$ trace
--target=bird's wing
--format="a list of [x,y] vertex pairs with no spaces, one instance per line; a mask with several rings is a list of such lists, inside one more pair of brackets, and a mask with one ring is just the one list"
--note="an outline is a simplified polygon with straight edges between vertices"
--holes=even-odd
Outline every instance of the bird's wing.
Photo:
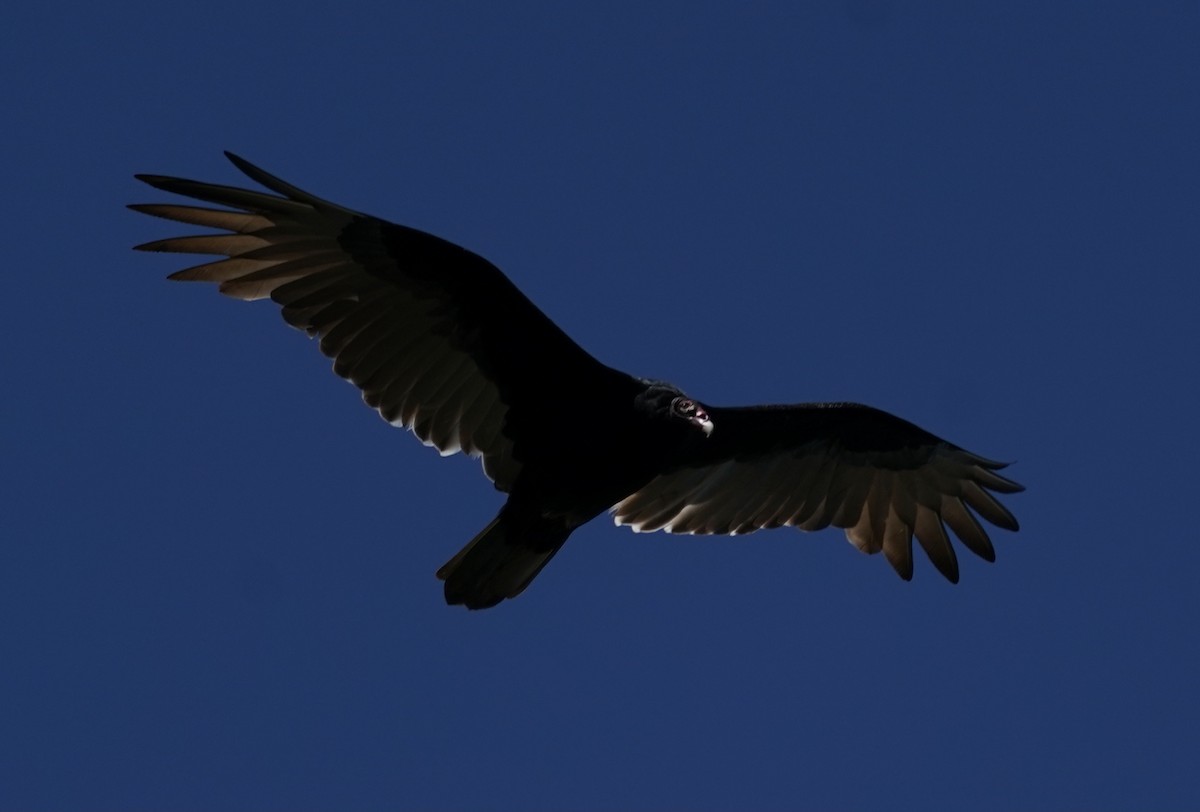
[[500,490],[509,490],[520,468],[520,443],[505,432],[509,410],[543,399],[548,378],[563,390],[579,390],[618,373],[602,365],[578,346],[487,260],[440,238],[338,206],[297,188],[226,152],[238,169],[275,194],[155,175],[136,176],[156,188],[226,207],[222,209],[174,204],[136,204],[133,210],[189,224],[220,229],[221,233],[158,240],[138,246],[139,250],[219,255],[224,258],[174,273],[172,280],[218,282],[220,292],[245,301],[269,297],[281,306],[285,321],[319,339],[321,351],[333,359],[334,372],[361,388],[365,402],[392,424],[410,429],[425,443],[448,455],[460,450],[483,459],[484,470]]
[[995,553],[988,535],[971,511],[1000,528],[1017,531],[1018,521],[990,492],[1015,493],[1024,488],[995,472],[1006,465],[974,455],[884,411],[855,404],[802,404],[728,409],[706,407],[715,429],[692,455],[613,507],[616,521],[640,531],[664,530],[680,534],[746,533],[765,528],[791,526],[810,531],[833,525],[844,529],[853,545],[870,554],[882,551],[902,578],[912,578],[912,538],[914,534],[938,570],[952,582],[958,581],[958,563],[944,527],[949,526],[968,549],[991,562]]

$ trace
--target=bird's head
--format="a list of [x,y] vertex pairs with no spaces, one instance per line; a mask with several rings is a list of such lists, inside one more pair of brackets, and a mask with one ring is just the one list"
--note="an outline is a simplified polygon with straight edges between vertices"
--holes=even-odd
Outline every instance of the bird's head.
[[681,432],[670,432],[681,439],[687,436],[696,436],[695,432],[699,432],[705,437],[711,436],[715,426],[706,409],[697,401],[689,397],[676,387],[666,382],[643,379],[644,388],[638,397],[638,408],[649,416],[656,422],[662,421],[686,429]]
[[699,403],[685,396],[680,395],[673,398],[670,404],[670,409],[672,417],[685,420],[691,425],[703,432],[705,437],[711,436],[714,425],[707,412]]

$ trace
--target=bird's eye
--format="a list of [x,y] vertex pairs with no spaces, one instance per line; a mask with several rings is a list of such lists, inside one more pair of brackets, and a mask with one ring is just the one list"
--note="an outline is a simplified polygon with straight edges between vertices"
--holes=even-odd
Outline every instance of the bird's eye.
[[674,400],[672,406],[677,413],[686,416],[691,416],[696,410],[696,406],[695,402],[689,399],[680,397]]

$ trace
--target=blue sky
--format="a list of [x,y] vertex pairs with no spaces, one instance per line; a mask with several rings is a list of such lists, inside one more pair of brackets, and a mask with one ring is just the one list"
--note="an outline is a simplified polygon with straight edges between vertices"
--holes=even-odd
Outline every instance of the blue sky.
[[[1194,583],[1200,561],[1194,509],[1200,172],[1200,7],[1198,3],[923,3],[856,0],[805,4],[122,4],[32,4],[5,12],[0,48],[7,307],[0,566],[0,809],[1185,809],[1200,803],[1192,773],[1199,748]],[[832,532],[777,531],[733,539],[636,535],[601,519],[582,529],[524,596],[481,614],[444,606],[434,570],[492,517],[501,502],[473,460],[440,457],[381,421],[269,305],[232,303],[206,288],[164,282],[179,260],[129,251],[174,229],[122,207],[167,198],[133,181],[134,171],[243,183],[220,151],[230,148],[306,190],[452,239],[492,259],[558,323],[599,359],[632,373],[669,379],[711,404],[853,399],[888,409],[980,454],[1014,461],[1020,534],[996,531],[997,563],[962,556],[962,584],[947,585],[922,556],[909,584]]]

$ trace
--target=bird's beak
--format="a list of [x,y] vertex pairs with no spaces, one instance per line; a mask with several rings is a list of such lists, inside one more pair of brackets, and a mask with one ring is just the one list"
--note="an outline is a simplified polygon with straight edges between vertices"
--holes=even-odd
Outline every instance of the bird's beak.
[[693,422],[697,425],[704,434],[706,438],[710,436],[714,429],[714,424],[705,412],[699,411],[693,418]]

